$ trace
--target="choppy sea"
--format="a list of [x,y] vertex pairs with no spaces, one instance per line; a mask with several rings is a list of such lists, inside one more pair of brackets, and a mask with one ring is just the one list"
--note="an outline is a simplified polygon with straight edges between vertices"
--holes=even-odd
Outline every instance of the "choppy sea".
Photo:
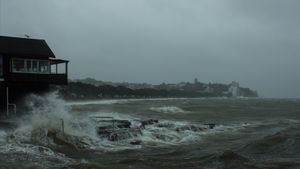
[[[27,103],[31,108],[27,115],[15,119],[16,127],[0,129],[0,168],[86,168],[121,169],[125,168],[150,169],[155,168],[202,169],[269,169],[300,168],[300,100],[294,99],[254,99],[242,98],[238,99],[218,98],[203,98],[195,99],[185,98],[177,99],[173,98],[167,99],[134,99],[67,102],[58,98],[55,92],[43,97],[32,95],[27,98]],[[129,121],[131,126],[126,129],[125,136],[115,140],[99,135],[99,126],[107,126],[110,121]],[[141,127],[141,121],[159,120]],[[124,129],[113,128],[117,131],[124,134]],[[135,129],[139,130],[136,135]]]

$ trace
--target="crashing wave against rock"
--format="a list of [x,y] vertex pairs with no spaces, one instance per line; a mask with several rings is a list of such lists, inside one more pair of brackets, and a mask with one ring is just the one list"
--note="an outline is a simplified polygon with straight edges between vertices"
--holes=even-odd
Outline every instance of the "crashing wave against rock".
[[[111,125],[101,126],[97,127],[97,132],[100,137],[102,137],[106,138],[110,141],[117,141],[130,138],[138,137],[143,135],[143,130],[145,130],[147,126],[154,126],[162,128],[168,128],[168,127],[179,133],[180,132],[189,131],[196,132],[200,132],[204,130],[211,129],[215,128],[215,124],[206,124],[202,126],[190,125],[186,125],[182,126],[174,127],[174,125],[164,125],[163,123],[159,123],[159,121],[154,119],[148,119],[150,120],[145,120],[139,121],[139,126],[132,126],[131,122],[126,120],[115,120],[107,121],[107,120],[104,122],[109,122],[113,124]],[[156,137],[159,138],[161,137]]]
[[[139,145],[143,142],[141,140],[137,140],[143,135],[144,130],[148,127],[168,128],[173,130],[173,131],[178,133],[188,131],[195,132],[199,132],[210,129],[214,129],[214,125],[210,124],[205,125],[201,126],[189,125],[180,126],[175,127],[171,125],[164,125],[157,120],[151,119],[147,120],[143,120],[139,121],[139,126],[133,126],[131,122],[127,120],[106,120],[105,123],[110,125],[102,125],[96,126],[96,130],[99,138],[106,139],[109,141],[114,142],[120,141],[128,139],[138,139],[136,140],[131,140],[129,143],[132,145]],[[87,138],[81,136],[77,136],[67,133],[66,133],[61,130],[52,128],[39,127],[32,130],[31,135],[31,142],[35,144],[50,147],[63,146],[78,150],[83,149],[88,149],[90,143]],[[168,139],[163,134],[156,133],[152,134],[158,139]]]
[[33,130],[31,134],[31,141],[32,143],[41,145],[46,146],[54,146],[59,145],[66,146],[72,148],[79,149],[83,149],[88,147],[88,143],[87,143],[80,137],[75,136],[65,133],[60,130],[56,129],[38,128],[37,128]]
[[19,126],[8,139],[18,141],[22,143],[30,143],[51,148],[57,148],[66,147],[77,150],[86,149],[109,150],[113,151],[143,147],[174,145],[180,144],[186,142],[197,140],[208,130],[215,128],[214,124],[201,125],[191,124],[183,122],[179,122],[151,119],[145,120],[126,115],[119,113],[115,113],[95,112],[97,113],[81,116],[71,115],[69,109],[65,105],[63,101],[57,98],[55,93],[44,98],[32,96],[27,99],[35,107],[28,116],[21,120]]

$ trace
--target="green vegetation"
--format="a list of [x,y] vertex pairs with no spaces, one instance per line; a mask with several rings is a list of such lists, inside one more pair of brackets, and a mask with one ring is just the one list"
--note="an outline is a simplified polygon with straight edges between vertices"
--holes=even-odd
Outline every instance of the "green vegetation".
[[[119,86],[107,85],[102,85],[96,86],[96,85],[79,82],[69,82],[68,86],[60,87],[56,87],[62,97],[67,100],[76,100],[91,99],[114,98],[152,98],[185,97],[231,97],[231,93],[227,91],[231,85],[219,84],[212,84],[196,83],[198,84],[187,83],[176,88],[174,85],[163,84],[155,86],[151,88],[141,88],[131,89],[131,88],[118,85]],[[257,93],[248,88],[239,88],[240,92],[240,96],[249,97],[257,97]]]

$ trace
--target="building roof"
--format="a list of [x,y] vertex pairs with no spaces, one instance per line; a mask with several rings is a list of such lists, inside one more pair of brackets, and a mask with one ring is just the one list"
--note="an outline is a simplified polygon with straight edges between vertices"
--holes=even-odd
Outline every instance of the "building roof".
[[55,58],[55,56],[47,44],[45,40],[24,38],[14,37],[0,36],[0,54],[6,55],[26,57],[33,58]]
[[64,60],[60,59],[51,58],[49,59],[51,62],[51,64],[57,64],[64,63],[68,63],[69,61],[68,60]]

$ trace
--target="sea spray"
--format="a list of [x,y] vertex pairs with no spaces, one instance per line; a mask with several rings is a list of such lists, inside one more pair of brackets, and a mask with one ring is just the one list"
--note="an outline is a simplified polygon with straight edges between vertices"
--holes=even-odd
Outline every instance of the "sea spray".
[[60,130],[66,132],[64,133],[80,136],[91,136],[95,135],[93,128],[94,128],[90,120],[86,117],[80,119],[74,115],[70,114],[70,107],[66,105],[65,101],[58,96],[57,92],[52,92],[44,96],[32,95],[28,96],[26,100],[26,104],[30,106],[31,109],[28,111],[28,115],[20,119],[20,124],[24,126],[29,126],[33,128],[31,129],[38,128],[44,128]]
[[[177,101],[142,101],[138,104],[128,103],[105,105],[96,105],[92,104],[82,105],[82,109],[75,110],[72,105],[67,105],[54,94],[49,94],[44,97],[32,96],[28,103],[32,105],[32,109],[27,117],[20,119],[19,127],[15,130],[0,131],[0,154],[2,158],[0,162],[2,168],[87,168],[96,163],[95,168],[145,168],[163,168],[167,166],[171,168],[194,168],[198,166],[205,168],[250,168],[273,168],[291,167],[299,168],[299,126],[299,113],[295,103],[279,106],[279,110],[274,113],[274,105],[259,107],[261,101],[246,101],[226,100],[222,101],[218,99],[206,101],[190,100],[183,104],[181,100]],[[131,122],[131,128],[140,127],[142,134],[137,136],[121,139],[117,141],[111,141],[104,137],[99,137],[96,128],[107,125],[97,117],[110,117],[116,120],[126,120]],[[66,130],[64,134],[76,139],[75,143],[83,142],[88,144],[82,148],[51,142],[53,132],[59,133],[58,137],[62,136],[61,123],[60,119],[64,119]],[[174,120],[170,120],[175,115],[171,113],[164,114],[147,110],[151,107],[158,108],[163,106],[169,107],[173,106],[192,112]],[[32,141],[32,134],[36,131],[42,135],[46,129],[49,133],[44,145],[39,142]],[[141,127],[141,122],[152,119],[158,121]],[[250,104],[251,108],[247,108],[245,103]],[[209,116],[204,113],[208,108]],[[282,112],[289,108],[287,114]],[[44,124],[38,121],[43,118]],[[266,117],[266,109],[270,113]],[[236,107],[232,109],[231,105]],[[204,124],[209,123],[214,125]]]
[[[145,126],[141,126],[142,119],[123,113],[113,112],[104,112],[100,111],[91,113],[86,112],[81,114],[71,112],[71,105],[67,105],[63,100],[59,98],[56,92],[55,92],[42,96],[32,95],[28,96],[26,103],[31,108],[27,115],[20,119],[18,128],[13,133],[14,139],[20,142],[36,144],[52,148],[59,146],[66,146],[73,149],[102,150],[107,151],[117,151],[127,149],[134,149],[146,147],[152,147],[171,146],[183,144],[187,144],[200,141],[205,135],[237,129],[237,127],[224,126],[220,125],[212,129],[209,125],[201,124],[192,124],[188,122],[161,120],[155,124]],[[111,124],[107,124],[100,120],[102,117],[110,117],[114,120],[124,120],[131,123],[131,129],[122,130],[120,129],[109,128]],[[114,135],[115,131],[122,135],[120,140],[103,137],[96,131],[101,125],[108,128]],[[156,107],[157,108],[154,110],[165,111],[172,113],[186,112],[178,107]],[[139,130],[140,134],[132,133],[135,129]],[[139,143],[138,145],[131,143]]]
[[72,116],[69,114],[68,107],[65,106],[64,100],[60,99],[57,94],[58,93],[54,92],[48,94],[44,96],[40,96],[32,94],[26,98],[26,104],[31,109],[26,113],[30,114],[21,120],[23,120],[33,127],[43,127],[56,128],[60,128],[62,120],[64,121],[65,125],[65,129],[66,131],[70,129],[70,122],[72,122]]
[[[80,127],[80,123],[85,123],[84,121],[80,122],[69,113],[68,109],[65,105],[63,100],[59,99],[57,93],[55,92],[43,96],[31,95],[26,98],[26,103],[29,108],[28,112],[24,113],[25,115],[19,118],[17,122],[18,126],[19,127],[9,134],[8,141],[22,144],[26,143],[32,144],[38,146],[45,146],[51,148],[55,148],[56,146],[57,140],[61,142],[65,141],[65,145],[76,145],[76,147],[80,147],[77,142],[85,142],[84,139],[93,135],[91,133],[96,130],[89,130]],[[88,126],[89,122],[84,125]]]

